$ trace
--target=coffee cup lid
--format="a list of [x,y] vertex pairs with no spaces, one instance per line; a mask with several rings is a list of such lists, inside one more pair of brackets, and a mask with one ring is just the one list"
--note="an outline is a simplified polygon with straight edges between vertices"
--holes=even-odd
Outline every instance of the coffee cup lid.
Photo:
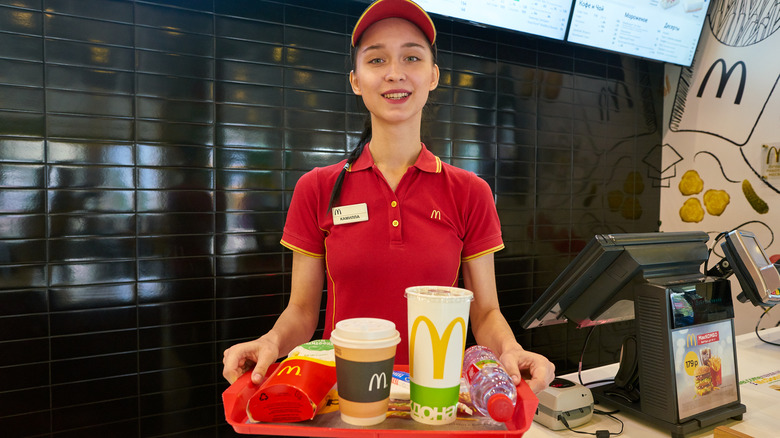
[[400,341],[400,334],[396,329],[395,324],[391,321],[375,318],[353,318],[340,321],[336,324],[336,327],[331,334],[331,342],[335,345],[353,348],[382,348],[398,344]]

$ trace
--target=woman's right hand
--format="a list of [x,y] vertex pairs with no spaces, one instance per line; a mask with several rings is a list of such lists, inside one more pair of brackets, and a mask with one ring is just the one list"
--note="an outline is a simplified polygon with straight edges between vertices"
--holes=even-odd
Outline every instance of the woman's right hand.
[[258,385],[262,382],[268,367],[278,359],[280,350],[278,346],[264,337],[251,341],[234,345],[224,351],[223,360],[223,377],[231,384],[246,372],[252,370],[251,380],[254,384]]

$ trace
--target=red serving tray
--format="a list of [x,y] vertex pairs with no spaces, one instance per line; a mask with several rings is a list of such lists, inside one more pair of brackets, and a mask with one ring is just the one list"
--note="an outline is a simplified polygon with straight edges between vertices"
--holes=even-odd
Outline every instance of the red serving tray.
[[[249,423],[246,411],[247,402],[259,387],[251,382],[251,372],[247,372],[232,384],[222,395],[226,419],[236,432],[241,434],[322,437],[336,436],[343,437],[372,437],[376,438],[409,437],[420,434],[465,437],[519,437],[530,428],[539,400],[524,380],[517,387],[518,398],[513,418],[508,423],[497,423],[483,416],[461,417],[451,424],[439,426],[426,425],[409,418],[389,417],[376,428],[356,426],[341,421],[339,411],[316,415],[312,420],[293,423]],[[408,371],[408,366],[396,366],[395,370]],[[273,371],[279,363],[275,363],[268,371]]]

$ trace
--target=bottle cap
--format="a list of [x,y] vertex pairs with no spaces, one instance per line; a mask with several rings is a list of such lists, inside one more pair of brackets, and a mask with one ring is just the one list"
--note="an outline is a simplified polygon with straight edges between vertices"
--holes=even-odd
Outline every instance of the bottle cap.
[[493,420],[500,422],[507,422],[512,418],[514,411],[514,404],[510,398],[504,394],[496,394],[490,398],[487,404],[487,409],[490,416]]

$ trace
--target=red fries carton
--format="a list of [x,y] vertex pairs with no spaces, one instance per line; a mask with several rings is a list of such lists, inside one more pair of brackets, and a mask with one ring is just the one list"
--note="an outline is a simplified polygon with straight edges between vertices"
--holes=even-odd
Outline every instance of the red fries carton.
[[312,419],[326,401],[328,392],[332,389],[336,382],[336,374],[335,363],[311,357],[293,356],[282,361],[273,373],[269,375],[250,399],[247,405],[247,415],[249,420],[255,422],[296,422]]

